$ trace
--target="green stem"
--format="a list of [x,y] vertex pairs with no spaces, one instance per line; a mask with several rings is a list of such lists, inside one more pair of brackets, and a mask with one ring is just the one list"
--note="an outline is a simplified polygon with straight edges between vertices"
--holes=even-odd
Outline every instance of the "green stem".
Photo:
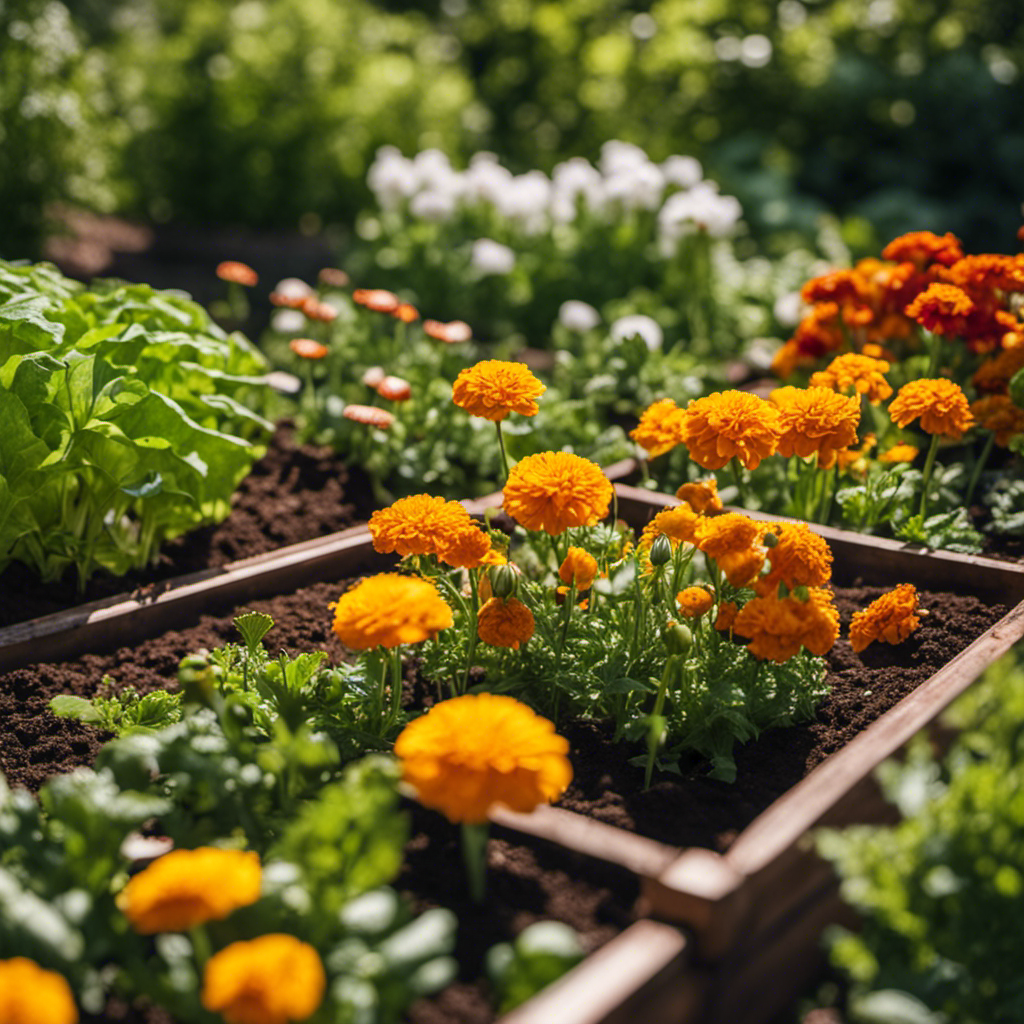
[[469,569],[471,596],[471,611],[468,618],[467,655],[466,672],[461,690],[463,694],[468,690],[469,680],[478,637],[477,624],[479,609],[479,598],[477,569]]
[[821,472],[824,479],[821,504],[817,521],[823,525],[828,525],[834,508],[835,498],[838,488],[839,465],[837,460],[831,474],[827,471]]
[[922,492],[919,512],[923,518],[926,512],[928,488],[933,470],[939,441],[939,434],[933,434],[927,455],[922,478]]
[[463,860],[466,870],[470,894],[475,903],[482,903],[484,899],[486,880],[486,853],[489,834],[489,823],[463,823],[461,827]]
[[741,506],[745,508],[747,503],[745,490],[741,470],[737,460],[734,456],[730,461],[731,466],[738,492],[738,501]]
[[189,934],[198,969],[199,977],[203,976],[206,964],[212,954],[212,947],[204,925],[197,925],[189,930]]
[[495,421],[497,435],[502,462],[504,476],[506,483],[509,475],[509,467],[506,449],[502,431],[501,420]]
[[648,757],[645,772],[644,790],[649,789],[656,755],[663,732],[663,725],[660,721],[662,714],[669,684],[672,677],[676,674],[677,663],[677,655],[670,655],[667,660],[656,697],[655,705],[651,718],[652,724],[648,737]]
[[966,493],[964,503],[965,508],[969,508],[984,467],[990,456],[995,440],[995,433],[990,433],[981,452],[974,465]]
[[398,720],[401,713],[401,709],[403,682],[402,663],[400,648],[396,646],[391,649],[392,686],[391,705],[388,721],[389,727],[394,725]]
[[922,333],[924,337],[926,346],[930,349],[930,359],[928,369],[926,375],[926,379],[935,379],[938,374],[941,350],[941,335],[922,330]]

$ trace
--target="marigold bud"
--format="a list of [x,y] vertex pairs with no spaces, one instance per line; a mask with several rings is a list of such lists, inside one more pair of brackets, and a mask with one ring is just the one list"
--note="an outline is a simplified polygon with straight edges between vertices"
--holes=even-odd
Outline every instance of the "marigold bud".
[[651,563],[655,566],[663,566],[671,560],[672,556],[672,547],[670,539],[665,535],[661,533],[654,541],[651,547],[649,556]]
[[679,623],[666,628],[663,634],[663,639],[670,654],[677,655],[686,655],[692,647],[693,640],[692,633],[689,627],[684,624]]
[[514,596],[518,590],[519,574],[512,565],[506,564],[493,567],[488,572],[492,596],[504,599]]

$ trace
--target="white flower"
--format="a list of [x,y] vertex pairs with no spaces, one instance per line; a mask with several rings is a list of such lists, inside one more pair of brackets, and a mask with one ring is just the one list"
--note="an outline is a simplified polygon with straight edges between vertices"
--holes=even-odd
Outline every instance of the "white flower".
[[703,179],[703,169],[701,164],[695,157],[682,155],[673,155],[668,158],[660,165],[667,183],[682,188],[691,188]]
[[562,303],[559,310],[558,318],[560,323],[569,330],[581,333],[587,332],[595,327],[600,323],[601,317],[597,310],[589,304],[578,300],[569,300]]
[[293,334],[301,332],[305,329],[306,319],[303,313],[296,309],[282,308],[275,311],[271,319],[271,326],[274,331],[283,334]]
[[513,179],[512,173],[498,163],[494,154],[483,152],[474,155],[467,170],[462,177],[463,194],[467,202],[483,202],[497,207],[502,194],[509,186]]
[[378,149],[375,159],[367,173],[367,183],[382,208],[387,209],[394,209],[416,192],[419,186],[418,178],[413,162],[405,159],[397,148],[389,145]]
[[309,284],[298,278],[291,277],[280,280],[272,291],[290,299],[301,299],[313,294],[313,289]]
[[497,198],[496,205],[502,215],[530,233],[537,233],[546,227],[546,216],[551,190],[551,182],[543,172],[535,170],[512,178],[501,191]]
[[454,171],[448,158],[444,153],[437,149],[426,149],[416,154],[412,162],[417,178],[418,189],[447,188],[453,177],[458,179],[458,173]]
[[650,351],[658,350],[663,344],[663,333],[661,327],[651,317],[640,314],[623,316],[611,324],[610,335],[614,341],[621,341],[639,335]]
[[795,291],[780,296],[774,304],[773,311],[776,320],[782,327],[794,327],[802,318],[805,305],[799,291]]
[[619,140],[609,140],[601,146],[600,171],[606,178],[618,173],[649,162],[646,153],[639,147],[633,144]]
[[660,206],[665,186],[665,179],[661,170],[654,164],[646,162],[628,167],[607,177],[604,184],[607,199],[612,202],[619,202],[625,210],[641,209],[654,210]]
[[584,158],[574,157],[555,166],[552,175],[552,185],[550,201],[550,213],[553,220],[559,223],[568,223],[573,221],[577,214],[577,204],[581,197],[585,205],[593,212],[599,212],[603,209],[605,197],[603,180],[599,171]]
[[457,201],[457,194],[451,190],[443,188],[437,189],[432,188],[418,193],[410,200],[409,209],[411,214],[415,217],[426,221],[442,222],[451,219],[455,212]]
[[515,265],[515,255],[512,249],[491,239],[477,239],[473,244],[470,259],[471,267],[476,270],[482,275],[494,274],[498,275],[511,273]]
[[742,214],[742,209],[737,199],[731,196],[721,196],[714,182],[702,181],[688,191],[675,193],[666,200],[659,214],[659,241],[663,254],[668,255],[674,252],[680,238],[701,229],[713,238],[724,237],[731,233]]

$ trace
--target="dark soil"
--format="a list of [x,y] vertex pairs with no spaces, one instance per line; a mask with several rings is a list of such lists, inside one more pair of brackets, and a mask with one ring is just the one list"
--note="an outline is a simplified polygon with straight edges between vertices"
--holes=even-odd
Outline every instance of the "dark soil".
[[103,572],[92,577],[84,595],[78,594],[73,572],[58,583],[41,584],[27,567],[17,562],[0,575],[0,626],[42,616],[85,602],[119,594],[173,577],[272,551],[282,546],[313,539],[365,520],[374,508],[369,482],[362,470],[350,470],[331,448],[297,444],[293,427],[283,423],[271,438],[266,456],[257,461],[234,495],[230,516],[221,523],[202,528],[164,544],[156,566],[120,577]]

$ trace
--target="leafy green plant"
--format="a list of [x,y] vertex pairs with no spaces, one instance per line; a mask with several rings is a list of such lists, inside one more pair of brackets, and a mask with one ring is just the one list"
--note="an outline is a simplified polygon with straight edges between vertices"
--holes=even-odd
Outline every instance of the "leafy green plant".
[[491,948],[487,955],[487,971],[498,992],[498,1012],[504,1014],[525,1002],[542,989],[559,978],[583,959],[584,951],[578,935],[568,926],[556,921],[535,922],[523,930],[512,943],[502,943]]

